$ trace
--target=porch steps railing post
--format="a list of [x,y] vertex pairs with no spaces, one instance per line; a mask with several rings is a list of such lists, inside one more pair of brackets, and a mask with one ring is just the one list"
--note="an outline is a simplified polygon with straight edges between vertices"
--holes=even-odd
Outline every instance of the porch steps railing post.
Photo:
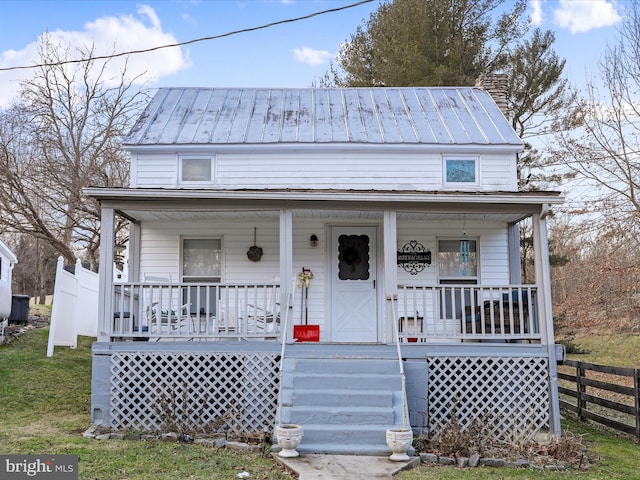
[[398,361],[400,377],[401,378],[402,400],[402,427],[403,429],[407,428],[408,422],[408,407],[406,389],[406,377],[402,360],[399,336],[398,330],[398,326],[395,319],[398,318],[396,304],[397,300],[397,296],[391,295],[391,308],[393,329]]

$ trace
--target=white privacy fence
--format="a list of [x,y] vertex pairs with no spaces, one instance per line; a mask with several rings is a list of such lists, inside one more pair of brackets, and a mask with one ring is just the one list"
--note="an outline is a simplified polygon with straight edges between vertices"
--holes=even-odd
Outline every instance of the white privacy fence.
[[75,274],[64,269],[63,257],[58,257],[56,276],[47,354],[50,358],[53,354],[55,346],[67,346],[73,348],[77,346],[77,335],[97,337],[98,320],[98,274],[82,267],[80,260],[76,260]]

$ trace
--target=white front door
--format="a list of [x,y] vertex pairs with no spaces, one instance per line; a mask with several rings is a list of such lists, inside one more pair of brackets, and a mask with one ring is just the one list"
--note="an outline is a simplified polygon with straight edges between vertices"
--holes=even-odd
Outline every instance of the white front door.
[[331,228],[331,266],[330,271],[332,280],[331,307],[331,342],[373,343],[378,341],[377,298],[376,289],[377,261],[376,227],[356,227],[336,226]]

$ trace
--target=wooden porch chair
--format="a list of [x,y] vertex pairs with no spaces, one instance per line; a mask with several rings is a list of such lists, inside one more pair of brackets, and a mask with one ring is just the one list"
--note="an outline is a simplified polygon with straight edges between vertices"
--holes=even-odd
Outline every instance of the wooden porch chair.
[[278,300],[280,295],[280,286],[269,289],[264,307],[259,305],[247,304],[246,309],[246,316],[248,324],[248,329],[251,331],[255,330],[255,333],[277,333],[280,323],[280,304]]
[[[166,327],[166,334],[176,330],[181,326],[186,325],[192,329],[194,328],[194,320],[191,315],[189,303],[182,304],[179,308],[169,310],[157,301],[153,301],[153,297],[147,299],[146,318],[150,331],[154,326],[157,330],[157,334],[163,332],[163,327]],[[171,276],[166,277],[150,275],[144,274],[144,281],[146,282],[163,285],[172,285],[172,280]],[[148,295],[151,297],[151,291]]]

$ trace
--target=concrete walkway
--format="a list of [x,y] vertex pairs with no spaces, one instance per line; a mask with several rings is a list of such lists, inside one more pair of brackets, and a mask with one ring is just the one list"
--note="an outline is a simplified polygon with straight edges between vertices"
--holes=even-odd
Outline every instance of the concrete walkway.
[[284,458],[274,453],[274,459],[299,476],[299,480],[319,480],[392,479],[393,475],[403,470],[413,468],[421,463],[419,457],[412,457],[408,462],[392,462],[388,457],[370,456],[302,454],[295,458]]

